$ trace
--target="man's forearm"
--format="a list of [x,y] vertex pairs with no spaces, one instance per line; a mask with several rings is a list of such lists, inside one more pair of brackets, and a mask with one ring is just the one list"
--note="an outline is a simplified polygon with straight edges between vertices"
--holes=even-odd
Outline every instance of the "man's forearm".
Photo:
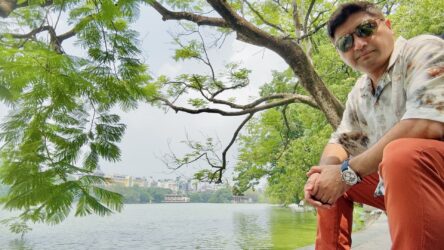
[[383,151],[387,144],[394,140],[402,138],[414,138],[437,139],[442,139],[444,135],[444,124],[442,123],[428,120],[411,119],[407,120],[402,120],[396,125],[374,145],[363,153],[350,160],[350,167],[362,177],[369,175],[373,173],[377,172],[379,164],[382,160],[383,155]]
[[319,165],[334,165],[339,164],[348,158],[348,154],[340,144],[327,144],[324,149],[321,157]]

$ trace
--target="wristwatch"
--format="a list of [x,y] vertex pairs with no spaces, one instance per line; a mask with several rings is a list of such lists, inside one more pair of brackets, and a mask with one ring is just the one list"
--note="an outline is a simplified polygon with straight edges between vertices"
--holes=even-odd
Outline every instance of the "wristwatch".
[[349,159],[348,159],[344,161],[341,166],[341,177],[342,181],[346,183],[348,185],[352,186],[360,182],[361,182],[361,178],[359,176],[354,170],[350,168],[349,163]]

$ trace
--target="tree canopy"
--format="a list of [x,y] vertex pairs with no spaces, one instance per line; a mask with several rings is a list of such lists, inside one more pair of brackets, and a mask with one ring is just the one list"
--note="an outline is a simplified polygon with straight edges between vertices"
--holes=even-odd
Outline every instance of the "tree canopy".
[[[10,112],[2,123],[0,137],[2,142],[0,176],[1,182],[9,186],[9,191],[2,201],[7,209],[22,209],[21,219],[54,223],[62,221],[74,207],[75,215],[85,215],[93,212],[103,215],[122,209],[122,196],[99,187],[106,179],[94,175],[100,159],[118,162],[121,152],[116,144],[121,140],[126,126],[112,110],[115,105],[127,110],[137,107],[137,103],[146,102],[156,107],[168,107],[175,111],[193,114],[212,113],[224,116],[243,116],[243,120],[222,152],[215,152],[213,140],[202,143],[190,142],[191,152],[183,157],[172,157],[173,165],[180,167],[202,159],[207,161],[209,169],[198,173],[196,177],[220,182],[227,167],[227,152],[239,136],[242,129],[247,128],[240,140],[241,147],[237,169],[237,191],[242,192],[253,186],[262,177],[268,177],[270,194],[279,201],[292,202],[301,198],[300,193],[306,167],[316,163],[319,153],[329,134],[340,122],[346,95],[358,75],[339,60],[324,30],[329,15],[340,1],[270,0],[255,1],[241,0],[144,0],[0,0],[0,100],[10,106]],[[208,67],[210,74],[186,74],[153,78],[141,59],[137,33],[130,26],[138,17],[140,8],[152,8],[162,15],[163,21],[180,22],[186,34],[173,38],[178,47],[173,58],[179,63],[195,60]],[[288,64],[288,71],[273,73],[273,80],[262,87],[258,98],[245,104],[221,97],[224,93],[244,88],[250,83],[251,70],[231,61],[223,70],[215,69],[208,55],[208,50],[215,49],[230,35],[235,35],[238,40],[273,51]],[[438,1],[421,1],[387,0],[378,2],[388,16],[392,17],[394,29],[400,34],[409,37],[422,33],[443,34],[444,30],[443,20],[444,4]],[[71,41],[82,52],[66,51],[66,42]],[[207,40],[206,31],[216,35],[212,41]],[[69,29],[64,30],[58,27],[61,22]]]

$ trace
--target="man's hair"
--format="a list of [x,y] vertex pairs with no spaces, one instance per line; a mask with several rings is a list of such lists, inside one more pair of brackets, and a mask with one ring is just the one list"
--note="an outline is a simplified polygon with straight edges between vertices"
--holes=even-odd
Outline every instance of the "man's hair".
[[366,1],[355,1],[357,2],[352,2],[340,5],[334,12],[331,16],[327,24],[328,35],[333,39],[336,29],[340,26],[345,23],[349,16],[356,13],[360,12],[364,12],[370,15],[375,17],[384,18],[382,11],[374,4]]

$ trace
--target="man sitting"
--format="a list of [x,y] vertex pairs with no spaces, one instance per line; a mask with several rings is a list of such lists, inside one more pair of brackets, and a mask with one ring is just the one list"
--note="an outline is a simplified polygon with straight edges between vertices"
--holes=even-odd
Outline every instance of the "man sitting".
[[324,149],[319,165],[312,167],[308,174],[309,178],[305,187],[305,200],[317,208],[318,218],[318,227],[316,243],[316,249],[349,249],[351,245],[351,237],[353,202],[363,203],[386,211],[388,220],[393,249],[444,249],[444,55],[444,41],[437,36],[423,35],[407,40],[401,37],[395,39],[390,22],[374,4],[366,2],[354,2],[341,5],[333,14],[328,23],[328,32],[340,56],[345,63],[364,74],[356,83],[349,95],[341,123]]

